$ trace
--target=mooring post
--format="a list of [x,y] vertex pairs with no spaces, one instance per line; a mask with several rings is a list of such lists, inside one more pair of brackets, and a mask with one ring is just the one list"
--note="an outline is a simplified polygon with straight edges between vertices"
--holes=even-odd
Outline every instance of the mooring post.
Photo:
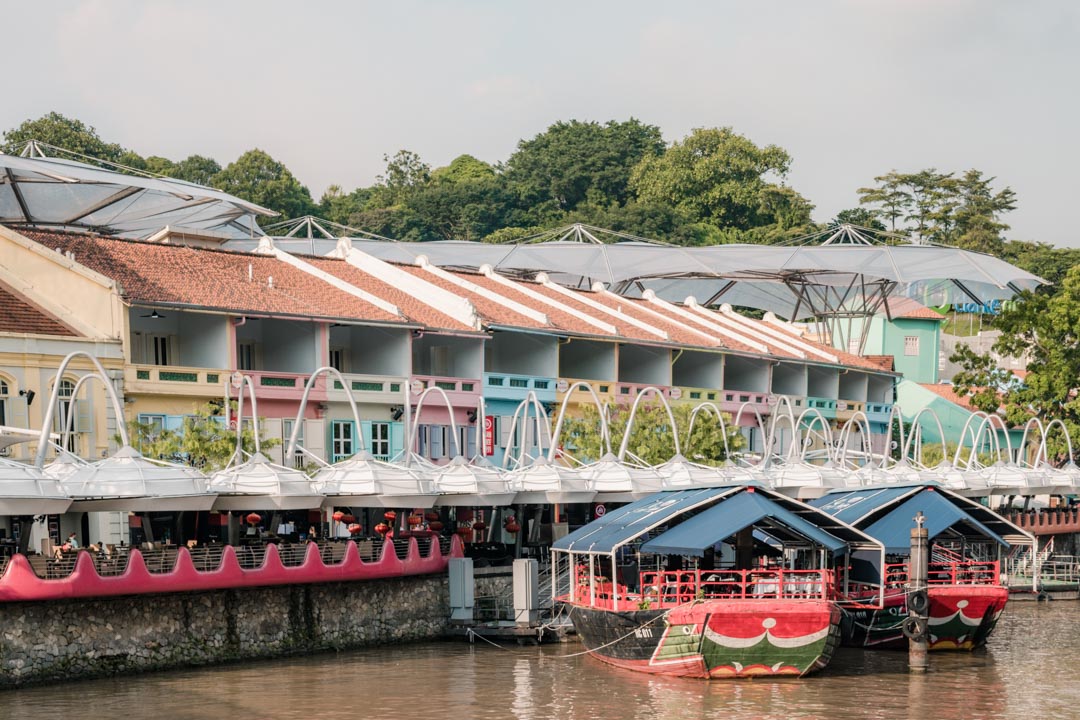
[[909,670],[915,673],[925,673],[929,666],[928,643],[929,631],[928,622],[929,600],[927,587],[929,555],[928,532],[924,525],[925,518],[920,510],[914,518],[916,525],[910,532],[909,583],[909,590],[907,599],[908,617],[904,624],[904,634],[909,638]]

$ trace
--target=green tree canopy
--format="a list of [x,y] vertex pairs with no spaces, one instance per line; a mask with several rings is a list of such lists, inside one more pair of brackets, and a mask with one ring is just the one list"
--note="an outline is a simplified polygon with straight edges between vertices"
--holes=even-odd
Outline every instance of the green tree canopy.
[[[693,433],[687,443],[687,437],[693,406],[680,402],[672,407],[683,455],[694,462],[707,465],[720,465],[727,457],[724,441],[724,434],[718,419],[709,412],[699,412],[694,422]],[[650,465],[656,465],[668,461],[674,454],[674,444],[668,414],[662,405],[643,403],[639,406],[631,431],[628,451]],[[564,420],[561,443],[569,454],[581,461],[596,461],[606,452],[600,436],[599,411],[595,406],[585,405],[582,417]],[[613,453],[617,452],[626,432],[630,411],[628,407],[620,405],[609,408],[609,425]],[[730,415],[725,418],[728,435],[728,449],[735,451],[743,446],[743,436],[730,426]]]
[[[953,380],[958,392],[973,396],[984,408],[996,404],[1002,406],[1009,424],[1020,426],[1033,416],[1062,419],[1073,438],[1080,440],[1080,265],[1069,268],[1057,291],[1048,294],[1024,293],[1016,303],[1007,307],[993,323],[1002,333],[992,350],[1000,355],[1027,358],[1027,374],[1022,383],[1004,383],[996,362],[988,355],[980,355],[963,348],[951,359],[961,365],[962,370]],[[1064,458],[1064,444],[1058,436],[1049,443],[1054,457]]]
[[69,118],[57,112],[51,112],[39,118],[26,120],[16,128],[6,131],[3,136],[3,152],[10,154],[18,154],[30,140],[36,140],[89,157],[116,163],[120,162],[125,150],[119,144],[105,142],[98,134],[94,127],[86,125],[80,120]]
[[745,230],[770,225],[792,227],[809,222],[810,204],[794,191],[771,182],[769,177],[784,178],[792,161],[786,151],[775,145],[761,147],[729,128],[696,128],[687,138],[674,144],[663,154],[644,158],[633,171],[630,184],[640,201],[666,204],[682,211],[695,222],[704,222],[719,228]]
[[301,184],[284,165],[260,149],[254,149],[244,153],[235,161],[212,177],[212,186],[280,213],[284,220],[311,214],[316,207],[307,188]]
[[516,150],[506,162],[506,177],[524,205],[532,206],[551,201],[561,211],[572,211],[585,201],[590,190],[596,190],[612,202],[624,204],[630,196],[629,182],[632,169],[643,159],[660,155],[665,150],[659,128],[632,118],[623,122],[610,121],[604,124],[574,120],[557,122],[532,139],[520,141]]

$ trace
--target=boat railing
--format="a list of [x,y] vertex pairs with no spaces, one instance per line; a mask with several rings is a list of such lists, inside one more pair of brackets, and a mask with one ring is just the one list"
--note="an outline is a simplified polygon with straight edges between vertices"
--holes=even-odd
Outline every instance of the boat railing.
[[305,562],[308,552],[308,544],[280,544],[277,546],[279,556],[284,567],[299,567]]
[[444,556],[448,556],[450,554],[452,546],[452,537],[448,536],[438,536],[440,553]]
[[[622,586],[614,587],[606,580],[595,584],[595,597],[600,605],[608,604],[615,599],[638,602],[642,607],[657,608],[672,607],[700,600],[725,599],[831,599],[836,594],[831,570],[792,570],[776,568],[748,570],[700,570],[645,572],[640,573],[640,593],[628,593]],[[578,599],[590,599],[590,588],[587,584],[577,588]]]
[[[950,562],[932,562],[928,564],[927,581],[929,585],[1001,585],[1000,563],[996,561],[985,561],[963,560]],[[906,587],[909,582],[908,563],[898,563],[885,565],[885,583],[887,588],[895,588]]]
[[148,572],[152,574],[163,574],[172,572],[175,567],[179,549],[174,546],[163,547],[141,551],[144,564]]
[[218,570],[221,566],[225,545],[217,544],[211,544],[209,545],[197,546],[189,549],[189,553],[194,567],[198,572],[212,572]]
[[409,549],[409,538],[392,538],[391,540],[395,553],[399,559],[403,560],[407,558]]
[[243,545],[234,547],[238,563],[243,570],[254,570],[261,567],[265,558],[266,546],[262,545]]

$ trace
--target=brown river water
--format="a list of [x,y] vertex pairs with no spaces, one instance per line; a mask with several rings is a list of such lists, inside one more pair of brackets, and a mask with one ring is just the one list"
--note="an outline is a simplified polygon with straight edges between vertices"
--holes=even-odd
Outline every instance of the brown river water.
[[760,718],[765,720],[925,718],[929,720],[1080,718],[1080,603],[1059,601],[1046,604],[1010,603],[987,649],[972,653],[932,654],[932,673],[914,677],[907,672],[906,653],[841,649],[825,671],[805,679],[708,681],[662,678],[611,668],[580,653],[580,643],[499,649],[481,642],[436,642],[143,675],[77,682],[0,693],[0,718],[127,719],[290,719],[321,720],[369,718],[536,719]]

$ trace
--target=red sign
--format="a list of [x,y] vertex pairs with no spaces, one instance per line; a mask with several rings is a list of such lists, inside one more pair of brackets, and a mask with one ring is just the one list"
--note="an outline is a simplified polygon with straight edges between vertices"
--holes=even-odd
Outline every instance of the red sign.
[[494,455],[495,444],[494,421],[494,416],[486,415],[483,421],[482,452],[484,456],[490,456]]
[[594,512],[595,517],[598,518],[603,517],[606,513],[606,509],[605,505],[601,504],[597,504],[595,507]]

